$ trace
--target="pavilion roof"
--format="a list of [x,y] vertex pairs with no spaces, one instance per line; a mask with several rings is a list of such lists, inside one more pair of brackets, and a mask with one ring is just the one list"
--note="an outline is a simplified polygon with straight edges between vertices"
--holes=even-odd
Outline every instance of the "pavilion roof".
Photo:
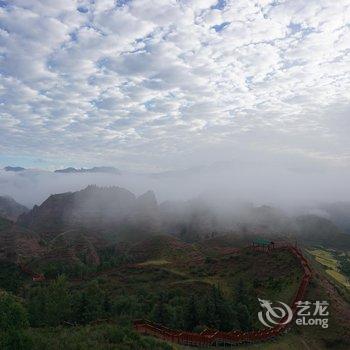
[[261,238],[258,238],[253,241],[254,244],[263,245],[268,245],[273,244],[273,242],[269,240]]

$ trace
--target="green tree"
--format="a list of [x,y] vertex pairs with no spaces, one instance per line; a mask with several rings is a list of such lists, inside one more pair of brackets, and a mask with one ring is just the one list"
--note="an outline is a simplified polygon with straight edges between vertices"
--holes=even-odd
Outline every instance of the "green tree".
[[97,319],[103,317],[110,308],[110,304],[102,290],[100,288],[98,283],[95,279],[94,281],[90,282],[86,290],[81,293],[76,295],[74,301],[73,300],[74,308],[75,320],[81,323],[87,323]]
[[218,311],[217,311],[219,318],[219,326],[218,328],[223,331],[229,331],[235,329],[237,329],[239,325],[237,318],[237,314],[234,307],[230,302],[226,300],[222,300],[218,307]]
[[237,316],[240,327],[241,330],[246,331],[251,330],[252,328],[252,323],[249,311],[246,305],[239,303],[237,306]]
[[192,295],[185,306],[184,313],[184,326],[186,330],[192,331],[198,324],[199,319],[196,304],[194,295]]
[[242,279],[240,279],[236,288],[236,300],[239,304],[240,303],[247,305],[249,304],[248,292],[244,283]]
[[230,330],[237,326],[237,319],[235,311],[232,305],[229,301],[225,299],[219,287],[213,286],[209,294],[203,298],[200,303],[200,322],[210,327],[222,330]]
[[27,327],[29,325],[27,312],[21,303],[18,302],[14,296],[6,292],[2,292],[0,295],[0,331],[8,331],[15,328],[20,329]]
[[201,304],[200,318],[203,324],[204,324],[210,327],[216,327],[217,323],[216,316],[216,310],[215,303],[212,297],[208,295],[202,299],[200,304]]
[[157,323],[161,324],[166,325],[168,324],[171,318],[170,314],[169,309],[166,304],[166,297],[164,293],[161,293],[158,298],[157,302],[153,308],[151,315],[152,315],[152,319]]
[[30,291],[28,303],[29,318],[31,326],[41,326],[47,323],[46,317],[47,319],[47,313],[46,305],[48,297],[48,292],[46,287],[39,286]]
[[33,348],[33,343],[31,337],[25,333],[22,329],[11,329],[6,332],[2,333],[2,334],[0,338],[0,345],[2,350],[29,350]]
[[70,317],[70,297],[67,284],[66,278],[62,275],[57,278],[50,286],[48,296],[47,303],[48,323],[51,325],[57,325],[66,320]]
[[41,326],[45,325],[56,326],[69,319],[71,314],[70,299],[70,295],[67,284],[66,278],[64,276],[60,276],[47,287],[45,286],[40,286],[32,290],[32,291],[29,297],[28,308],[29,309],[30,321],[33,326]]
[[0,292],[0,348],[6,350],[24,350],[31,349],[31,345],[32,345],[30,337],[23,332],[23,329],[29,326],[28,317],[27,312],[23,305],[12,295],[6,292]]

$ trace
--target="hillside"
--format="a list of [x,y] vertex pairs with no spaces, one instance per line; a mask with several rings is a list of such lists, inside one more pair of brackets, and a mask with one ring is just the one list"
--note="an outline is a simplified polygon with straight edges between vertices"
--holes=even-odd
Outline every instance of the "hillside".
[[13,224],[13,222],[12,221],[2,217],[0,217],[0,232],[6,229],[9,229]]
[[[2,220],[2,225],[0,229],[0,260],[2,261],[18,263],[19,262],[27,261],[39,256],[43,251],[43,247],[41,246],[39,236],[35,233],[31,231],[18,226],[14,224],[8,222],[4,225]],[[1,220],[0,223],[1,226]]]
[[19,216],[24,213],[28,212],[28,208],[16,202],[13,198],[6,196],[0,196],[0,217],[6,218],[13,221],[16,221]]
[[[1,246],[6,246],[9,252],[16,245],[16,258],[7,257],[0,264],[0,279],[5,287],[23,298],[23,304],[29,311],[31,328],[26,332],[42,342],[56,346],[43,334],[54,333],[57,339],[77,337],[86,330],[90,332],[81,343],[90,342],[92,334],[107,327],[108,321],[120,328],[138,318],[145,318],[172,328],[200,331],[206,328],[213,328],[228,331],[234,329],[262,329],[257,314],[260,309],[258,298],[283,301],[289,304],[299,285],[302,272],[301,265],[289,251],[278,250],[267,253],[253,251],[247,247],[257,235],[237,234],[220,235],[191,243],[169,235],[156,235],[136,241],[115,242],[99,241],[98,237],[77,229],[64,232],[42,245],[26,230],[19,231],[11,222],[5,221],[5,226],[11,225],[0,238],[4,236]],[[328,344],[339,344],[338,348],[350,341],[347,336],[349,329],[342,323],[348,317],[345,311],[348,298],[345,290],[319,268],[312,280],[307,296],[311,300],[332,300],[331,327],[328,333],[294,327],[290,333],[276,340],[276,345],[283,344],[279,349],[291,342],[290,349],[297,350],[303,340],[312,349],[328,349]],[[20,258],[35,272],[45,274],[46,282],[33,282],[19,271],[14,264]],[[188,318],[188,309],[197,316],[194,322]],[[71,333],[67,334],[67,324],[76,324],[80,327],[69,328]],[[102,323],[101,328],[93,323],[98,320]],[[28,243],[23,244],[25,236]],[[15,281],[11,276],[17,276]],[[176,349],[170,345],[169,349]]]
[[350,202],[338,202],[334,203],[322,204],[321,209],[325,211],[329,216],[329,219],[333,221],[337,226],[345,232],[349,234],[350,234]]
[[48,278],[53,278],[62,273],[69,274],[74,274],[78,275],[82,273],[86,270],[100,265],[100,258],[92,239],[79,230],[71,230],[58,235],[48,244],[47,244],[38,257],[31,259],[27,266],[34,271],[42,273]]
[[203,198],[198,198],[187,201],[173,202],[169,201],[159,204],[153,192],[149,191],[138,197],[128,190],[118,187],[106,187],[89,186],[80,191],[52,195],[39,206],[35,206],[32,210],[19,216],[18,224],[40,234],[44,240],[49,241],[59,234],[69,230],[82,229],[86,234],[101,240],[110,241],[138,241],[151,235],[164,234],[173,236],[188,242],[195,242],[215,236],[226,234],[244,235],[248,237],[256,235],[263,235],[273,240],[276,237],[297,240],[306,244],[325,244],[333,248],[350,247],[350,235],[346,235],[333,221],[324,217],[312,215],[291,216],[279,209],[269,206],[255,206],[244,203],[228,206],[224,203],[220,206],[211,205]]
[[[276,340],[277,349],[298,349],[306,344],[305,349],[346,349],[350,343],[349,314],[346,310],[350,299],[348,287],[350,236],[343,233],[335,223],[329,219],[315,215],[290,216],[281,210],[270,206],[243,205],[225,209],[211,206],[200,198],[183,202],[166,202],[159,205],[153,192],[149,191],[138,197],[128,190],[118,187],[104,188],[90,186],[80,191],[52,195],[40,205],[21,215],[16,223],[6,219],[0,219],[0,279],[7,290],[21,296],[30,316],[30,336],[36,339],[49,329],[59,338],[68,336],[64,325],[78,324],[82,333],[72,332],[78,336],[89,328],[92,333],[101,331],[93,323],[128,325],[135,319],[144,318],[170,328],[199,332],[205,329],[253,331],[261,330],[262,326],[257,316],[260,309],[259,298],[290,303],[299,287],[303,270],[299,260],[288,250],[274,250],[267,253],[248,249],[252,241],[261,238],[278,242],[297,243],[312,262],[315,271],[307,290],[307,300],[327,300],[331,302],[330,326],[326,334],[322,330],[293,327],[289,334]],[[34,274],[46,276],[40,287],[31,279]],[[55,303],[60,307],[52,314]],[[56,302],[54,296],[58,287]]]
[[294,223],[295,227],[294,236],[303,242],[308,245],[321,245],[325,246],[329,248],[342,249],[346,249],[350,250],[350,235],[343,233],[331,220],[317,216],[313,215],[304,215],[296,218]]

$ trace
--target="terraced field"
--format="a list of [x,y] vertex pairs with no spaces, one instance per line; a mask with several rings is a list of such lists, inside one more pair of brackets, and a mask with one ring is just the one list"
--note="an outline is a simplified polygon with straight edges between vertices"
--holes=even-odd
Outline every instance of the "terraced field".
[[[317,248],[319,249],[311,249],[307,250],[314,258],[317,262],[321,264],[325,268],[325,272],[340,284],[345,287],[350,289],[350,280],[346,275],[341,272],[339,265],[339,260],[338,262],[336,251],[323,249]],[[344,252],[339,254],[340,256],[344,256],[349,254],[349,252]]]

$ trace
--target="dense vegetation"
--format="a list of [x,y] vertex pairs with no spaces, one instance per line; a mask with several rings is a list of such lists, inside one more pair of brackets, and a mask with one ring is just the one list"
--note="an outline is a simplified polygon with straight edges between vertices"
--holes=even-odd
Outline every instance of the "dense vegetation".
[[[238,329],[249,330],[252,326],[246,303],[243,284],[237,289],[237,297],[241,302],[237,304],[224,299],[219,288],[213,286],[211,290],[207,295],[200,297],[192,295],[186,297],[180,292],[151,294],[147,293],[141,293],[136,296],[121,295],[112,300],[108,297],[101,283],[95,279],[88,283],[83,290],[69,288],[67,280],[64,276],[60,276],[46,284],[35,286],[30,289],[25,300],[18,300],[10,293],[3,293],[0,298],[0,309],[2,310],[0,322],[2,331],[1,338],[2,349],[17,349],[44,348],[50,344],[50,338],[45,339],[46,327],[55,327],[65,325],[72,328],[89,324],[94,321],[101,320],[115,320],[115,324],[124,325],[122,328],[110,325],[99,328],[96,332],[105,333],[104,337],[112,343],[127,339],[129,343],[138,342],[146,349],[153,349],[156,344],[149,341],[144,341],[133,333],[127,325],[131,326],[128,321],[136,317],[145,317],[168,326],[190,330],[200,330],[198,324],[206,325],[210,327],[225,330]],[[42,329],[37,333],[24,331],[30,326]],[[84,332],[84,328],[79,327],[77,333],[78,339]],[[84,342],[85,338],[81,337],[80,342]],[[159,348],[165,348],[158,344]]]
[[[5,350],[48,349],[92,349],[149,349],[170,350],[171,346],[149,338],[144,338],[132,331],[127,323],[120,325],[106,323],[102,325],[84,325],[100,316],[111,316],[111,309],[101,294],[96,283],[89,285],[87,292],[73,293],[69,292],[65,278],[61,276],[46,287],[40,286],[32,290],[27,301],[20,300],[10,293],[4,292],[0,293],[0,348]],[[49,325],[56,328],[48,328]]]
[[[102,281],[94,279],[86,284],[83,289],[69,287],[66,277],[62,275],[56,279],[41,285],[33,286],[27,293],[26,298],[21,305],[25,311],[29,324],[33,327],[58,326],[62,324],[73,325],[84,325],[93,321],[110,319],[123,320],[143,317],[174,328],[193,330],[200,325],[204,325],[214,328],[224,330],[238,329],[247,330],[252,328],[249,312],[249,300],[242,280],[235,292],[235,299],[229,300],[225,299],[220,289],[214,285],[205,295],[185,294],[179,289],[169,292],[153,293],[141,290],[135,295],[129,295],[125,293],[111,299],[107,294]],[[12,294],[6,294],[7,298]]]
[[346,255],[339,255],[338,258],[339,263],[339,267],[342,273],[349,279],[350,279],[350,258]]
[[[135,333],[132,329],[132,320],[145,319],[173,328],[199,332],[207,328],[229,331],[233,329],[246,331],[263,328],[257,318],[260,307],[257,298],[290,302],[300,282],[301,269],[295,257],[287,251],[274,251],[268,254],[247,249],[235,250],[230,242],[214,236],[203,243],[188,244],[168,237],[155,237],[125,249],[105,248],[98,250],[99,266],[91,265],[80,260],[70,265],[63,261],[50,261],[41,265],[28,262],[30,267],[45,273],[46,281],[35,282],[14,263],[0,263],[0,281],[3,291],[0,296],[1,320],[0,349],[172,349],[174,346]],[[334,327],[330,336],[323,341],[339,340],[338,327]],[[328,298],[319,295],[320,301]],[[332,262],[324,257],[322,261]]]
[[[131,330],[132,320],[142,318],[174,328],[198,332],[206,328],[212,328],[227,331],[234,329],[248,330],[255,329],[260,326],[251,315],[256,315],[258,310],[257,295],[262,296],[279,294],[282,299],[290,297],[282,295],[283,285],[290,285],[290,296],[298,280],[300,271],[292,262],[293,256],[287,253],[268,254],[247,252],[242,256],[233,254],[222,258],[218,253],[210,254],[204,259],[191,264],[182,264],[182,260],[198,250],[188,250],[179,255],[168,256],[172,263],[166,260],[147,260],[142,263],[134,263],[135,258],[127,254],[116,255],[112,249],[105,249],[99,252],[101,262],[98,267],[79,264],[71,266],[57,262],[43,266],[47,279],[43,282],[33,282],[13,264],[1,264],[0,269],[0,279],[3,288],[8,291],[1,296],[1,304],[19,315],[12,319],[6,316],[12,312],[2,314],[1,349],[59,349],[59,343],[67,344],[68,350],[71,342],[77,345],[73,349],[87,348],[136,349],[171,349],[168,345],[136,334]],[[257,274],[259,270],[264,271],[264,264],[280,264],[282,278],[273,278],[268,272]],[[154,245],[155,239],[147,249],[154,255],[165,251]],[[258,267],[251,269],[253,261],[258,262]],[[173,249],[169,249],[169,254],[173,254]]]

